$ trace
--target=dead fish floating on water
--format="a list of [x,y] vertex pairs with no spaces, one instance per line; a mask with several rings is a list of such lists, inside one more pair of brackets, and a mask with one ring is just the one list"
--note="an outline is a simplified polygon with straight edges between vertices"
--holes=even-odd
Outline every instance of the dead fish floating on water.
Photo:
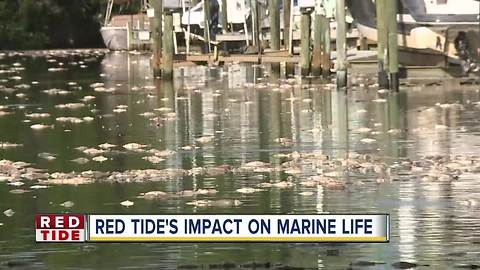
[[88,163],[89,161],[88,159],[84,158],[77,158],[70,161],[72,161],[72,162],[83,165],[84,164]]
[[195,141],[202,144],[206,144],[212,142],[214,140],[214,136],[203,136],[205,137],[196,138]]
[[103,156],[97,156],[91,159],[94,161],[99,162],[101,163],[104,162],[108,160],[109,159]]
[[134,204],[134,202],[127,200],[122,202],[121,201],[120,205],[127,207],[127,208],[133,206]]
[[36,124],[35,124],[33,125],[31,125],[30,128],[34,130],[40,130],[49,129],[53,128],[53,125]]
[[244,194],[249,194],[264,191],[261,189],[256,188],[252,188],[244,187],[246,188],[241,188],[236,190],[236,192],[238,192]]
[[24,146],[21,144],[20,144],[5,142],[0,142],[0,149],[8,149],[22,147]]
[[112,144],[108,143],[104,143],[97,146],[100,148],[106,150],[116,147],[117,145]]
[[74,202],[70,201],[66,201],[62,203],[59,205],[66,208],[70,208],[74,206],[75,204]]
[[135,150],[144,148],[148,145],[146,145],[135,143],[130,143],[123,145],[123,149],[124,148],[128,150]]
[[4,211],[3,210],[3,214],[8,217],[12,217],[15,213],[16,212],[12,209],[8,209]]
[[51,116],[49,113],[32,113],[30,114],[26,114],[25,116],[29,118],[47,118]]
[[167,193],[162,191],[151,191],[144,193],[140,194],[140,198],[143,198],[149,200],[161,199],[166,198],[170,196],[171,195]]
[[189,205],[200,207],[215,207],[224,208],[233,207],[237,207],[243,204],[241,201],[237,200],[223,199],[219,199],[221,200],[197,200],[186,203]]
[[51,161],[57,159],[57,157],[53,154],[45,152],[41,152],[43,153],[39,153],[37,156],[48,161]]

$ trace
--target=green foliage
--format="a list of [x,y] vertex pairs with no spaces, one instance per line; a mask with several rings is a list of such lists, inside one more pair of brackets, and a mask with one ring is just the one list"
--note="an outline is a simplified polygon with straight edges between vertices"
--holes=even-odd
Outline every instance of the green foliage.
[[0,49],[32,49],[55,48],[80,47],[95,47],[102,46],[101,38],[99,34],[99,29],[106,5],[106,0],[0,0]]

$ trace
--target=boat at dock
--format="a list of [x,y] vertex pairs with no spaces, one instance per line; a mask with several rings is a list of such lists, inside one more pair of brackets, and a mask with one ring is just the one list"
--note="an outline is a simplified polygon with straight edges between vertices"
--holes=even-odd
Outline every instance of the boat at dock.
[[[480,4],[479,0],[398,0],[397,24],[398,44],[401,50],[403,64],[410,65],[430,65],[434,66],[451,63],[459,63],[466,58],[472,63],[479,62],[480,37],[479,32],[480,14],[479,16]],[[347,0],[348,6],[362,36],[373,42],[377,42],[376,9],[374,0]],[[458,42],[463,42],[468,45],[465,52],[459,51]]]
[[[123,0],[109,0],[107,5],[104,23],[100,30],[102,38],[106,47],[111,50],[128,50],[128,23],[131,22],[133,29],[140,29],[148,33],[150,28],[149,19],[147,15],[147,10],[150,8],[148,0],[141,0],[140,7],[137,14],[122,14],[112,15],[114,7],[117,6],[121,9],[123,5],[127,5],[129,2],[133,2],[135,1]],[[164,8],[174,9],[178,9],[182,7],[183,2],[187,5],[190,5],[190,1],[169,0],[164,0]],[[140,34],[137,30],[136,35]]]

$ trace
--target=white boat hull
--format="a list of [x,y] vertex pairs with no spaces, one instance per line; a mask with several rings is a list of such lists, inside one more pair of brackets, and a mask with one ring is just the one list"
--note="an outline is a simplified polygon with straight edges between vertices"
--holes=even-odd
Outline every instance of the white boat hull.
[[100,30],[104,43],[107,48],[111,50],[127,50],[127,28],[125,27],[115,27],[105,26],[107,27],[102,27]]

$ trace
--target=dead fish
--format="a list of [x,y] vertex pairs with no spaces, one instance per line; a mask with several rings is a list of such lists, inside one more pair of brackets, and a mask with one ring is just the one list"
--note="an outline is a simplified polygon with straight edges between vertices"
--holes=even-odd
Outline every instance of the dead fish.
[[127,200],[125,201],[124,201],[120,203],[122,206],[129,207],[134,205],[134,202]]
[[236,192],[238,192],[244,194],[249,194],[262,191],[262,189],[252,188],[244,187],[246,188],[241,188],[236,190]]
[[155,156],[147,156],[142,158],[143,159],[147,161],[148,161],[153,164],[157,164],[165,160],[165,159]]
[[74,202],[70,201],[66,201],[62,203],[59,205],[66,208],[70,208],[74,206],[75,204]]
[[24,115],[29,118],[46,118],[50,117],[50,114],[48,113],[33,113],[29,114]]
[[8,217],[12,217],[15,213],[15,211],[11,209],[6,209],[8,210],[3,211],[3,214]]
[[29,187],[31,188],[29,189],[45,189],[49,187],[50,186],[42,185],[34,185]]
[[203,137],[202,137],[195,139],[195,141],[202,144],[206,144],[212,142],[214,140],[214,136],[205,136]]
[[35,124],[30,126],[33,130],[41,130],[49,128],[53,128],[53,125],[36,124]]
[[372,130],[370,128],[366,127],[363,127],[355,129],[356,132],[361,133],[368,133]]
[[221,199],[219,200],[198,200],[192,201],[187,203],[187,205],[191,205],[199,207],[235,207],[239,206],[243,204],[242,202],[238,200]]
[[374,139],[368,138],[364,138],[359,141],[366,144],[371,144],[377,141]]
[[141,194],[141,197],[148,200],[159,199],[164,198],[169,196],[169,194],[165,192],[161,191],[150,191],[143,194]]
[[24,145],[20,144],[5,142],[0,142],[0,149],[9,149],[14,148],[21,147]]
[[218,191],[214,189],[199,189],[194,193],[201,195],[213,195],[217,193],[218,193]]
[[129,143],[124,145],[123,144],[123,148],[127,149],[128,150],[132,150],[141,149],[145,147],[146,147],[146,145],[135,143]]
[[84,102],[88,102],[93,100],[97,98],[94,96],[86,95],[88,96],[85,96],[81,99],[80,100]]
[[40,153],[37,156],[43,159],[50,161],[55,160],[57,157],[54,155],[50,153],[44,152]]
[[91,159],[94,161],[99,162],[101,163],[104,162],[108,160],[109,159],[103,156],[97,156]]
[[71,161],[78,164],[85,164],[89,162],[89,160],[85,158],[78,158],[71,160]]
[[27,190],[21,189],[13,189],[9,191],[9,193],[16,194],[23,194],[31,191]]
[[88,155],[94,156],[99,155],[105,153],[105,151],[104,150],[100,150],[95,148],[88,148],[82,151],[82,152]]
[[104,143],[99,145],[98,146],[98,147],[103,149],[108,150],[108,149],[116,147],[116,145],[108,143]]

